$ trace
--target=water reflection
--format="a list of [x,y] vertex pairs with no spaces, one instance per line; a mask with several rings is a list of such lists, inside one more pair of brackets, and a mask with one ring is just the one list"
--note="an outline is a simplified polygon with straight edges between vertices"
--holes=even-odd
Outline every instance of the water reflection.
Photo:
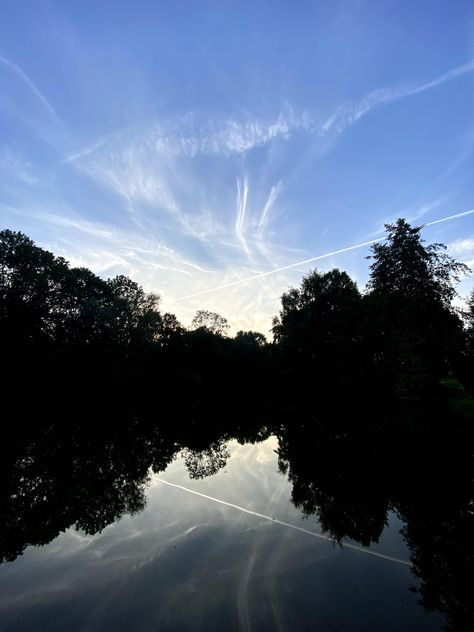
[[[97,582],[107,583],[108,615],[105,606],[92,629],[117,628],[116,616],[132,627],[151,628],[157,621],[142,621],[135,610],[134,595],[149,605],[160,594],[159,629],[188,629],[191,619],[195,629],[228,629],[232,624],[243,629],[332,629],[370,629],[367,617],[377,611],[387,630],[392,618],[406,621],[404,629],[441,629],[439,617],[413,620],[419,599],[427,610],[444,614],[448,630],[469,630],[474,620],[469,580],[474,569],[470,535],[474,532],[472,464],[472,448],[468,430],[459,425],[449,436],[443,430],[452,420],[433,417],[402,434],[386,423],[383,432],[372,422],[350,430],[305,417],[259,425],[249,420],[200,426],[161,426],[139,418],[133,420],[118,417],[115,423],[41,424],[11,432],[2,463],[1,532],[0,548],[3,561],[14,561],[28,546],[52,543],[48,549],[28,549],[28,557],[1,567],[10,587],[3,603],[4,614],[13,616],[18,598],[27,620],[31,613],[26,604],[51,603],[38,588],[65,565],[77,603],[77,627],[61,600],[62,615],[53,615],[68,629],[82,629],[81,607],[92,608]],[[90,574],[86,591],[77,589],[75,578]],[[396,520],[403,522],[402,532],[409,551],[397,537]],[[360,605],[356,610],[339,604],[345,598]],[[328,543],[328,538],[342,544],[346,556]],[[392,601],[380,593],[381,587],[399,596]],[[190,602],[186,613],[180,613],[179,603]],[[340,582],[349,570],[350,581],[341,588]],[[115,579],[122,573],[129,579],[123,585]],[[231,610],[228,596],[235,595]],[[31,567],[31,559],[42,562]],[[409,560],[412,575],[404,564]]]

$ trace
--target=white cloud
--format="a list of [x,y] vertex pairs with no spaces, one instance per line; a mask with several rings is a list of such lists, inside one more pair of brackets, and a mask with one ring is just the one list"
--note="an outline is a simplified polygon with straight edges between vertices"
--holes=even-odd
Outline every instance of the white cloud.
[[375,89],[369,93],[359,101],[355,103],[349,103],[342,105],[338,108],[321,124],[316,127],[316,131],[321,135],[325,135],[331,131],[335,131],[339,133],[343,132],[346,128],[355,123],[368,113],[377,108],[414,95],[430,90],[456,78],[474,71],[474,59],[443,74],[431,81],[412,85],[403,85],[396,87],[386,87]]
[[244,178],[243,181],[237,180],[237,192],[236,209],[235,232],[238,240],[241,244],[244,251],[248,258],[250,258],[250,252],[245,237],[245,217],[247,208],[248,186],[247,178]]
[[465,256],[474,256],[474,236],[469,238],[461,239],[455,241],[448,244],[448,250],[451,255],[456,256],[464,257]]
[[100,156],[101,152],[109,153],[112,147],[114,152],[126,152],[130,146],[138,147],[143,153],[165,154],[169,156],[177,156],[194,157],[199,154],[221,156],[244,153],[278,138],[286,139],[297,130],[312,130],[313,123],[307,114],[297,115],[289,108],[272,120],[262,120],[250,117],[238,119],[231,117],[224,119],[203,119],[194,112],[160,121],[154,121],[120,130],[96,140],[92,144],[73,153],[66,157],[65,162],[79,163],[91,155]]
[[277,198],[280,193],[282,186],[282,181],[279,181],[277,184],[272,186],[266,202],[262,211],[258,224],[259,229],[262,230],[265,228],[268,223],[271,210]]

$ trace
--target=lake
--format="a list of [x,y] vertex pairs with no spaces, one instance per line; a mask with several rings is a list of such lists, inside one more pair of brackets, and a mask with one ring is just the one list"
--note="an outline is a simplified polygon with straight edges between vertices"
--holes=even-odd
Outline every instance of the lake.
[[[404,523],[390,505],[384,518],[380,537],[368,547],[346,537],[336,544],[316,513],[305,515],[295,496],[295,474],[290,482],[291,466],[285,471],[278,454],[279,440],[273,435],[259,442],[242,444],[233,439],[210,451],[182,451],[159,473],[150,472],[143,484],[146,507],[133,515],[123,515],[93,536],[71,526],[43,546],[27,546],[22,555],[0,566],[0,631],[57,631],[204,630],[287,631],[338,630],[431,631],[444,629],[445,617],[439,612],[428,613],[413,588],[420,588],[420,580],[413,575],[406,538],[400,533]],[[55,494],[55,502],[73,503],[66,490],[63,496]],[[91,487],[85,486],[82,494],[91,495]]]

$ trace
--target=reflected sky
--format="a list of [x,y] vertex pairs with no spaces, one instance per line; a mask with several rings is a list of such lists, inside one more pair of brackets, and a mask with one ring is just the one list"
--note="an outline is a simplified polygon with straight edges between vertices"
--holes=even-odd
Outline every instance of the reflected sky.
[[[320,535],[321,529],[316,516],[304,517],[291,502],[291,485],[277,468],[277,440],[273,437],[257,445],[229,442],[227,465],[210,477],[191,480],[182,457],[172,462],[165,472],[152,475],[147,495],[147,509],[134,516],[126,516],[92,537],[70,528],[45,547],[30,547],[14,562],[0,565],[0,631],[128,630],[443,630],[443,617],[427,614],[417,603],[419,597],[408,589],[418,584],[406,564],[368,554],[295,529],[292,525]],[[402,523],[392,514],[379,542],[369,550],[407,562],[410,555],[399,531]]]

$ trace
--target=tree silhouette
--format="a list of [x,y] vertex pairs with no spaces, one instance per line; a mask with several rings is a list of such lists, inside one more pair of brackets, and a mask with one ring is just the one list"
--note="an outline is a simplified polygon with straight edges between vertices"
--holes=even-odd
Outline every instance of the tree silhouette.
[[[341,396],[355,390],[358,375],[357,364],[359,360],[359,334],[362,300],[356,284],[345,272],[335,269],[325,273],[315,271],[304,278],[299,288],[293,288],[282,296],[282,309],[273,322],[273,333],[277,351],[277,361],[281,378],[280,393],[286,393],[291,402],[295,395],[300,402],[314,408],[325,399],[331,406],[335,405],[333,394],[337,393],[341,404],[345,398]],[[314,397],[315,393],[324,394],[324,397]]]
[[241,330],[237,332],[235,337],[235,341],[247,345],[257,347],[263,347],[267,342],[265,336],[259,332],[251,331],[245,331]]
[[420,234],[422,227],[412,227],[403,219],[398,219],[396,223],[386,225],[387,242],[372,245],[372,251],[367,302],[368,308],[369,334],[378,371],[382,371],[398,397],[402,399],[419,399],[425,390],[446,374],[456,360],[461,336],[461,321],[450,304],[456,292],[454,285],[469,269],[463,264],[456,262],[445,253],[445,246],[436,243],[425,246]]
[[224,336],[228,331],[230,327],[227,320],[217,313],[206,310],[198,310],[192,320],[191,329],[195,330],[199,329],[203,329],[209,332],[217,335]]

